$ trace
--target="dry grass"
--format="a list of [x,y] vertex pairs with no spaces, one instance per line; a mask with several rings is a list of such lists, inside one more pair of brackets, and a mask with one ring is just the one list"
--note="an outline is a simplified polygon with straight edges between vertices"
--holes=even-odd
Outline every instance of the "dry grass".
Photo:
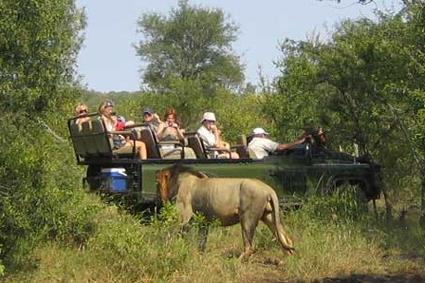
[[6,282],[204,282],[307,282],[329,278],[348,278],[353,274],[370,275],[415,274],[422,277],[425,273],[424,261],[425,242],[424,231],[415,226],[401,227],[396,223],[381,225],[379,221],[368,218],[354,221],[344,221],[315,218],[310,212],[301,210],[288,214],[284,217],[288,232],[294,240],[297,250],[296,255],[291,257],[284,254],[266,227],[261,225],[257,228],[256,241],[257,251],[248,262],[241,263],[238,258],[242,250],[242,243],[239,225],[228,228],[213,227],[209,235],[206,253],[200,253],[197,249],[197,234],[195,228],[184,236],[177,235],[177,228],[172,224],[159,221],[151,225],[140,225],[137,219],[112,209],[104,210],[94,221],[97,228],[93,235],[83,248],[69,247],[53,243],[48,244],[35,251],[32,257],[38,266],[34,269],[10,275],[6,278]]

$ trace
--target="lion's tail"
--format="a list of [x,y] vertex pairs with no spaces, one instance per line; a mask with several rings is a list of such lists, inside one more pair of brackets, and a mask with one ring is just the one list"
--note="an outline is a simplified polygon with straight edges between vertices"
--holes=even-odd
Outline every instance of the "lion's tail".
[[278,198],[275,192],[273,192],[270,196],[270,202],[272,206],[272,213],[273,221],[275,224],[276,230],[275,232],[276,236],[282,247],[284,249],[289,253],[287,254],[292,254],[295,252],[295,248],[294,248],[291,240],[285,235],[282,223],[281,224],[279,213],[279,203]]

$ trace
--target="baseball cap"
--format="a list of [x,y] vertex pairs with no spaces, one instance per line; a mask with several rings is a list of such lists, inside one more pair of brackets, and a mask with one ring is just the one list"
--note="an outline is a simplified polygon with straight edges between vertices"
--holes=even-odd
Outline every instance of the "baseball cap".
[[105,107],[114,107],[114,103],[110,100],[106,100],[105,103]]
[[155,113],[153,109],[149,107],[145,107],[143,110],[143,114],[147,113],[150,114],[154,114]]

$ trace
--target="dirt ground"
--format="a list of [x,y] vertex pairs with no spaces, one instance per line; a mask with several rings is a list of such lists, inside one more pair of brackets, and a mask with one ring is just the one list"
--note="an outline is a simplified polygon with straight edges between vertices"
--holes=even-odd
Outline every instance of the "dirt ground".
[[[261,278],[259,281],[257,277],[253,282],[276,283],[302,283],[306,282],[321,283],[391,283],[425,283],[425,274],[419,270],[416,274],[413,270],[412,272],[388,274],[351,274],[346,276],[340,277],[327,277],[310,281],[298,280],[289,280],[282,278],[275,278],[271,277]],[[398,257],[410,261],[423,261],[422,257],[410,254],[404,255]],[[265,265],[279,265],[278,261],[272,259],[268,259],[262,263]]]
[[359,274],[355,274],[348,277],[340,278],[325,278],[322,280],[315,282],[326,283],[372,283],[384,282],[399,283],[408,283],[425,282],[425,277],[421,275],[415,274],[408,274],[386,275],[379,275]]
[[[359,274],[354,274],[347,277],[324,278],[322,279],[311,281],[314,283],[391,283],[425,283],[425,276],[416,274],[408,274],[386,275],[381,275]],[[260,282],[269,283],[301,283],[306,282],[301,280],[290,281],[275,279],[265,279]]]

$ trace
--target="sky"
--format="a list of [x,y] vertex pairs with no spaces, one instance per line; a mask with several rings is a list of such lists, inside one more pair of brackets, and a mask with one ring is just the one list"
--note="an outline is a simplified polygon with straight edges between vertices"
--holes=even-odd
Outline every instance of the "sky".
[[[273,62],[280,59],[282,55],[277,46],[286,38],[302,41],[313,34],[319,34],[324,38],[329,37],[336,23],[348,18],[355,19],[362,17],[374,18],[374,9],[381,9],[393,10],[399,8],[399,1],[393,0],[377,0],[367,5],[358,4],[355,0],[342,0],[338,5],[336,1],[326,0],[266,0],[260,1],[226,0],[190,0],[190,4],[222,9],[239,28],[238,39],[233,45],[234,52],[241,58],[241,62],[245,65],[245,73],[246,81],[256,84],[258,80],[259,66],[263,75],[270,80],[279,74],[279,70],[273,66]],[[77,71],[82,78],[82,83],[89,89],[103,92],[116,91],[135,91],[140,89],[141,81],[141,71],[145,63],[137,56],[134,46],[142,39],[142,35],[137,32],[137,21],[140,16],[145,13],[155,12],[167,15],[170,9],[177,6],[178,0],[76,0],[78,8],[84,7],[87,18],[87,26],[84,32],[84,44],[79,54]]]

